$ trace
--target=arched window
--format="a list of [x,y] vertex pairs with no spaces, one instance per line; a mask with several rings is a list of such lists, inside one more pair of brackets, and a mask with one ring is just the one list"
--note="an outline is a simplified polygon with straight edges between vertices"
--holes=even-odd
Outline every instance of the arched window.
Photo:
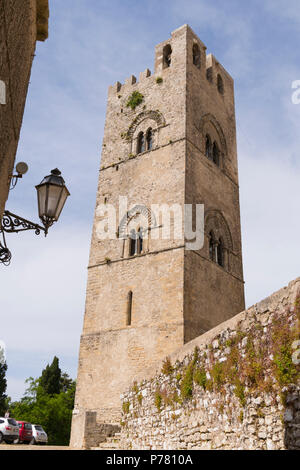
[[148,130],[146,136],[146,146],[147,150],[151,150],[153,145],[153,133],[151,128],[149,129]]
[[201,56],[199,46],[196,44],[194,44],[193,47],[193,64],[198,68],[200,68],[201,64]]
[[220,165],[220,157],[219,150],[218,146],[216,142],[214,142],[213,147],[213,153],[212,151],[213,155],[212,154],[213,158],[213,162],[218,166]]
[[136,254],[137,244],[136,236],[136,232],[133,228],[133,230],[131,230],[130,235],[129,252],[129,256],[134,256]]
[[167,68],[170,67],[171,63],[172,48],[171,48],[170,44],[169,44],[165,46],[163,50],[163,68]]
[[126,325],[129,326],[131,325],[132,319],[132,305],[133,295],[132,291],[129,291],[128,295],[127,304],[127,312]]
[[217,86],[219,93],[223,95],[224,93],[224,87],[223,80],[220,74],[218,74],[217,79]]
[[229,272],[231,268],[231,259],[233,251],[233,244],[230,229],[221,211],[215,210],[208,210],[205,216],[206,250],[206,257]]
[[143,153],[145,150],[145,142],[144,133],[142,132],[140,132],[138,136],[137,145],[137,154]]
[[215,261],[215,242],[213,232],[210,232],[209,237],[209,256],[212,261]]
[[217,262],[220,266],[224,267],[224,245],[222,239],[220,238],[217,245]]
[[134,228],[130,232],[129,254],[129,256],[134,256],[143,252],[143,243],[144,242],[143,237],[143,229],[144,228],[140,227],[137,232]]
[[212,159],[212,143],[209,135],[206,135],[205,150],[205,154],[207,158]]

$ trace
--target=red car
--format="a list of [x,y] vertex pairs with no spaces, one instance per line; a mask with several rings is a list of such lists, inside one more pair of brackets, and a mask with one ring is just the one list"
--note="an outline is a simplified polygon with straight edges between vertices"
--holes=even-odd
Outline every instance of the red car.
[[31,423],[26,422],[22,421],[17,421],[17,423],[19,427],[19,437],[15,443],[27,443],[29,444],[32,440],[33,438],[32,427]]

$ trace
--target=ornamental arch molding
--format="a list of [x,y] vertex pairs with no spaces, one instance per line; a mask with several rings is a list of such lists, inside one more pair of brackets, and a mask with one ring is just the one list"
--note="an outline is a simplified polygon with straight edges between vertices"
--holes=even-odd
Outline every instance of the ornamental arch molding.
[[208,113],[208,114],[203,115],[200,121],[198,129],[205,139],[204,133],[206,124],[211,123],[209,124],[213,125],[218,135],[220,140],[221,150],[222,153],[225,157],[227,154],[227,146],[225,136],[221,126],[214,116],[212,114]]
[[132,208],[124,215],[119,224],[118,231],[119,238],[127,238],[128,234],[127,232],[127,228],[131,221],[136,217],[143,217],[145,221],[147,221],[148,226],[144,229],[148,230],[156,226],[156,220],[155,215],[147,206],[143,205],[136,205]]
[[211,231],[216,239],[222,239],[224,246],[228,251],[233,252],[234,249],[232,237],[228,224],[221,211],[217,210],[208,210],[205,215],[205,233],[208,238]]
[[144,120],[148,119],[152,120],[156,122],[156,126],[157,128],[165,126],[165,120],[162,114],[158,111],[148,110],[150,111],[144,111],[139,114],[133,121],[130,126],[127,132],[127,137],[129,141],[132,141],[134,135],[137,128]]

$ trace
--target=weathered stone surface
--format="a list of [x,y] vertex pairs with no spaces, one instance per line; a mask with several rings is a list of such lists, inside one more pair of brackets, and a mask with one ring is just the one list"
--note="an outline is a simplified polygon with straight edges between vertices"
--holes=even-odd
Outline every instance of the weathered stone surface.
[[[43,33],[46,40],[48,25],[44,16],[46,11],[48,16],[48,0],[6,0],[0,2],[0,80],[5,83],[6,104],[0,104],[0,219],[2,216],[8,195],[10,181],[9,177],[12,175],[22,122],[32,63],[35,51],[36,41]],[[37,23],[40,32],[40,36],[37,30]]]
[[[82,446],[82,435],[77,428],[83,422],[79,415],[91,410],[97,411],[97,422],[117,423],[120,419],[120,395],[134,379],[142,376],[149,367],[158,367],[162,359],[196,337],[244,309],[244,292],[242,262],[233,79],[213,56],[206,56],[206,47],[186,24],[185,25],[172,32],[171,38],[156,46],[154,74],[143,72],[138,82],[133,75],[122,84],[118,82],[109,89],[96,208],[90,255],[84,326],[81,341],[75,408],[78,412],[74,417],[72,428],[72,445]],[[139,223],[149,230],[149,237],[144,242],[142,254],[129,257],[129,236],[127,232],[124,238],[100,240],[96,231],[102,215],[97,211],[99,204],[110,204],[119,209],[119,195],[128,197],[128,209],[141,204],[147,209],[147,220]],[[178,236],[163,237],[161,232],[157,239],[155,233],[167,224],[163,221],[155,222],[150,209],[153,204],[180,205],[182,210],[185,204],[204,204],[206,222],[204,248],[186,251],[183,233]],[[223,266],[211,260],[209,241],[211,229],[218,243],[224,241]],[[206,137],[208,133],[219,149],[219,166],[206,156]],[[152,147],[138,153],[139,135],[146,134],[150,128],[153,133]],[[167,45],[172,48],[171,67],[164,67],[164,52]],[[132,292],[131,324],[127,324],[128,292]],[[127,106],[137,91],[143,99],[136,107]],[[201,66],[193,61],[193,45],[199,48]],[[220,93],[217,86],[218,74],[223,78],[224,94]],[[210,82],[206,76],[208,67],[212,73]],[[221,353],[216,343],[216,356]],[[216,261],[216,246],[213,255]]]
[[[154,397],[163,384],[166,392],[169,383],[169,393],[173,391],[176,384],[172,378],[161,373],[151,376],[148,370],[147,379],[138,385],[139,393],[147,392],[143,403],[138,403],[131,391],[124,394],[123,400],[131,400],[134,409],[129,413],[123,413],[122,419],[123,423],[119,445],[121,449],[143,449],[148,445],[153,434],[153,423],[155,419],[155,431],[159,430],[158,436],[163,436],[165,443],[172,442],[173,438],[178,437],[177,449],[236,449],[263,450],[300,449],[300,417],[299,410],[300,382],[280,388],[274,383],[274,390],[246,395],[246,402],[242,405],[234,392],[234,387],[227,386],[227,393],[205,390],[193,383],[193,398],[182,403],[173,401],[173,410],[166,416],[164,406],[159,411]],[[248,314],[252,309],[247,310],[219,327],[188,344],[171,355],[171,363],[176,365],[176,375],[184,376],[187,365],[191,363],[195,346],[199,348],[198,357],[206,357],[215,348],[223,349],[228,337],[235,337],[237,332],[241,335],[251,332],[253,325],[260,333],[259,340],[263,346],[268,340],[276,313],[294,328],[297,323],[297,314],[290,315],[289,311],[294,311],[295,298],[299,298],[300,290],[300,277],[280,291],[269,297],[267,302],[259,303],[264,307],[256,310],[256,314],[250,318]],[[161,438],[151,439],[151,449],[161,449]],[[137,426],[137,420],[145,413],[153,417],[152,422],[141,419]],[[260,329],[266,322],[268,325],[266,330]],[[241,345],[246,348],[247,344],[242,340]],[[143,444],[138,439],[142,437]],[[249,321],[245,322],[246,317]]]

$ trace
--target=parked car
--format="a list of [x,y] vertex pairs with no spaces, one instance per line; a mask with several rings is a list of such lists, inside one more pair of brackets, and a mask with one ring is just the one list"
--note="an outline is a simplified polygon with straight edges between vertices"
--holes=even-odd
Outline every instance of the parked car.
[[32,444],[47,444],[48,440],[48,438],[47,433],[46,433],[41,425],[37,425],[33,424],[32,427],[33,437],[31,443]]
[[17,422],[19,429],[19,435],[15,442],[16,443],[24,443],[22,442],[29,444],[32,440],[33,436],[32,429],[32,424],[24,421],[17,421]]
[[0,443],[2,442],[11,443],[15,441],[19,436],[19,428],[17,423],[15,419],[11,418],[4,418],[0,417]]

